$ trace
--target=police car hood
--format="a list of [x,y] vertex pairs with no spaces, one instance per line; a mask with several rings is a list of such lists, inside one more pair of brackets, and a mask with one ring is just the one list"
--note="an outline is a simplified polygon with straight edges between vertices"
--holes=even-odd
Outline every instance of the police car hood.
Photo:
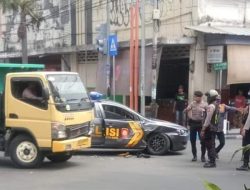
[[153,131],[159,129],[157,130],[161,129],[167,132],[169,132],[184,129],[182,130],[187,130],[186,128],[177,124],[170,122],[162,120],[156,119],[149,119],[145,120],[145,121],[143,125],[143,128],[147,131]]

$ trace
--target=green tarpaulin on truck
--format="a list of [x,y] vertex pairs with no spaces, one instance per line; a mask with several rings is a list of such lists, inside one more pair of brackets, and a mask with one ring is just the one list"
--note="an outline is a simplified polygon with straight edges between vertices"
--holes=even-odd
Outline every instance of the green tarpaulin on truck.
[[42,64],[22,64],[6,63],[0,63],[0,92],[2,92],[3,91],[5,75],[8,73],[15,72],[20,72],[33,71],[37,71],[42,70],[46,67]]

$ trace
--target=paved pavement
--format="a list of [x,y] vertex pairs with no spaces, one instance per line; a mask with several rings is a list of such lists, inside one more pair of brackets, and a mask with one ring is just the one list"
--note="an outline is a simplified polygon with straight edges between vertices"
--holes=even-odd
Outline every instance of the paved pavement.
[[225,136],[226,139],[242,139],[242,136],[240,134],[240,129],[232,129],[228,130]]
[[150,158],[138,158],[133,155],[127,157],[117,156],[120,153],[104,152],[100,153],[92,152],[83,152],[79,155],[74,156],[69,162],[62,164],[54,164],[46,160],[40,169],[26,170],[15,169],[8,158],[3,158],[0,152],[0,190],[27,190],[31,189],[42,190],[77,190],[81,189],[90,190],[126,190],[130,189],[143,190],[196,190],[204,190],[203,181],[206,180],[218,184],[224,190],[243,190],[243,183],[250,187],[250,172],[244,172],[236,171],[235,168],[241,165],[240,154],[237,154],[231,163],[230,161],[233,151],[240,147],[241,143],[241,139],[227,139],[225,147],[220,154],[220,159],[217,163],[217,168],[206,169],[201,166],[204,164],[199,161],[191,163],[190,142],[187,150],[162,156],[153,156]]

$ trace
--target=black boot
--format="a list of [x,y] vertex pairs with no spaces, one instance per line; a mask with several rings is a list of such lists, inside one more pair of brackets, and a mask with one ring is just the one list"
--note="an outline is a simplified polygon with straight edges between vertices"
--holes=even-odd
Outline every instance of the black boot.
[[216,159],[219,159],[219,156],[217,152],[216,155]]
[[215,168],[216,166],[217,165],[213,162],[209,162],[205,163],[203,167],[206,168]]
[[249,169],[249,168],[248,164],[243,164],[243,165],[237,168],[236,169],[236,170],[243,171],[248,171]]
[[205,156],[201,156],[201,160],[202,162],[206,162]]
[[198,161],[197,160],[197,156],[193,156],[192,162]]

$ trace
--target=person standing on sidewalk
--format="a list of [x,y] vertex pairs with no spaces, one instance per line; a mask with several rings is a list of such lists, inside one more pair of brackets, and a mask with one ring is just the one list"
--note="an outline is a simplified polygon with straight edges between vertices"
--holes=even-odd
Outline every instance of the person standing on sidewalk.
[[178,90],[178,92],[175,97],[175,100],[173,108],[173,113],[175,113],[176,117],[176,123],[180,125],[185,125],[185,117],[184,110],[186,106],[187,102],[187,96],[182,85],[179,85]]
[[215,150],[216,150],[216,158],[219,159],[219,155],[218,155],[222,148],[224,147],[225,143],[225,137],[223,129],[224,127],[224,121],[226,118],[228,112],[241,112],[243,111],[239,108],[232,107],[225,104],[221,104],[221,96],[219,95],[216,100],[219,105],[219,118],[218,125],[216,133],[216,135],[219,141],[219,145],[217,146]]
[[202,125],[204,120],[207,103],[202,100],[203,94],[201,91],[195,91],[194,94],[194,101],[188,105],[188,106],[184,111],[188,113],[188,124],[190,128],[190,139],[192,150],[192,152],[193,156],[192,161],[197,161],[197,152],[196,143],[197,133],[200,140],[201,148],[201,161],[204,162],[205,162],[205,157],[206,149],[204,140],[202,140],[200,135],[201,133]]
[[[243,146],[246,146],[250,144],[250,114],[248,114],[246,122],[244,125],[242,132],[241,130],[241,134],[243,137]],[[248,171],[249,169],[249,163],[250,149],[249,149],[243,152],[243,154],[244,158],[243,156],[243,165],[235,169],[242,171]],[[248,106],[248,113],[250,110],[250,106]]]
[[[239,89],[238,94],[235,98],[235,107],[241,109],[245,108],[246,106],[246,99],[244,95],[243,97],[243,92],[244,91],[240,90]],[[235,128],[241,128],[239,129],[243,128],[243,117],[242,113],[235,113],[233,119],[233,124]]]
[[203,167],[206,168],[211,168],[216,167],[216,160],[215,141],[215,136],[217,131],[219,112],[219,106],[216,101],[216,100],[219,95],[217,91],[213,89],[210,90],[210,91],[206,93],[208,105],[206,114],[206,118],[202,128],[201,135],[202,138],[204,139],[206,148],[208,152],[209,162],[206,162]]

